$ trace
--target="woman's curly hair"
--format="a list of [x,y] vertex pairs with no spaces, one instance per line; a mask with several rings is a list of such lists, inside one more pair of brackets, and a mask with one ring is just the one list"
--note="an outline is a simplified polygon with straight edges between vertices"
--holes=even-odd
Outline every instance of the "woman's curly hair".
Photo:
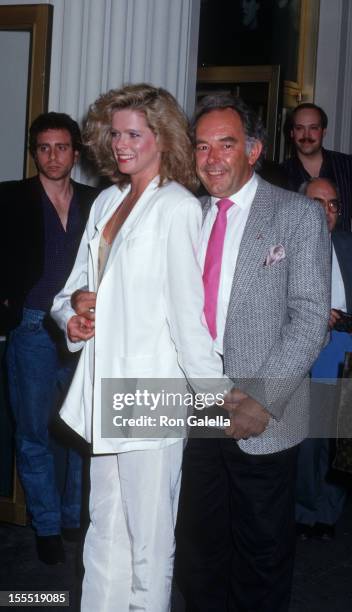
[[101,96],[90,106],[83,133],[83,140],[89,151],[89,155],[95,163],[100,174],[107,176],[121,188],[130,183],[130,177],[119,172],[111,147],[111,127],[113,114],[118,110],[129,109],[142,113],[145,117],[148,126],[161,144],[162,151],[160,169],[160,186],[167,180],[174,180],[191,190],[195,191],[198,185],[194,169],[194,154],[188,131],[188,122],[186,117],[174,97],[164,89],[143,83],[127,85],[120,89],[111,90]]

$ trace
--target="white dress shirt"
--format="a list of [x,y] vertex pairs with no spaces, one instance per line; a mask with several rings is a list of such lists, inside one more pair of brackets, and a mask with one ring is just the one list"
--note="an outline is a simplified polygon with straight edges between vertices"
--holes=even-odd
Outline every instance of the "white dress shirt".
[[337,309],[347,313],[346,298],[344,284],[335,250],[332,244],[332,274],[331,297],[331,308]]
[[[258,185],[258,180],[255,172],[247,183],[236,193],[229,197],[235,204],[227,210],[227,225],[223,253],[217,307],[217,337],[215,340],[215,347],[218,353],[223,354],[223,340],[226,320],[230,296],[234,273],[241,241],[252,203],[254,199]],[[203,270],[207,247],[213,224],[218,212],[218,208],[216,204],[220,198],[211,197],[211,206],[206,216],[201,232],[199,250],[199,261]]]

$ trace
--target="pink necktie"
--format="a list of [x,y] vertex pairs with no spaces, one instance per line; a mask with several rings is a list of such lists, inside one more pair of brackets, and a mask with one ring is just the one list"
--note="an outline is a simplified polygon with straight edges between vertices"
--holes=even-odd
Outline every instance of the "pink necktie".
[[216,321],[218,294],[220,279],[223,249],[227,223],[227,211],[234,203],[229,198],[224,198],[215,203],[218,207],[218,212],[212,228],[207,248],[203,274],[203,280],[205,296],[204,308],[204,312],[209,331],[213,339],[217,337]]

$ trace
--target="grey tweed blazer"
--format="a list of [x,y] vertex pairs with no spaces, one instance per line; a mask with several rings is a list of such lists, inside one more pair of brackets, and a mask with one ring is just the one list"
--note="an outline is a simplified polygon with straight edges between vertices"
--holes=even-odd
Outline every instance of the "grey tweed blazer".
[[[234,273],[224,337],[224,362],[226,374],[234,380],[236,386],[249,394],[266,407],[272,416],[266,430],[260,436],[238,441],[242,450],[252,454],[267,454],[288,448],[298,443],[307,435],[309,410],[309,371],[325,342],[330,308],[330,247],[326,219],[321,205],[295,193],[275,187],[258,177],[259,184],[249,215],[242,239]],[[269,250],[276,245],[283,245],[285,256],[280,260],[265,266]],[[210,198],[202,198],[204,219],[210,206]]]

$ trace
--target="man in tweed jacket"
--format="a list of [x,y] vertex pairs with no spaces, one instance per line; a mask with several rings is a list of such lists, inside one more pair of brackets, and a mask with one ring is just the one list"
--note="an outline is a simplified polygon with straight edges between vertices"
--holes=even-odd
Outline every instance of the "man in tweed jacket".
[[330,289],[330,268],[327,224],[321,207],[306,198],[270,185],[255,174],[254,168],[263,148],[263,130],[257,117],[239,100],[226,95],[203,97],[194,120],[197,173],[210,195],[203,203],[204,219],[200,248],[200,263],[205,264],[208,243],[221,199],[230,199],[234,203],[228,208],[217,301],[215,347],[223,355],[225,372],[235,383],[231,405],[226,406],[232,419],[226,437],[190,440],[185,452],[178,530],[177,579],[186,601],[186,612],[282,612],[288,610],[292,577],[295,538],[294,499],[297,446],[308,432],[308,372],[324,343],[328,328]]

